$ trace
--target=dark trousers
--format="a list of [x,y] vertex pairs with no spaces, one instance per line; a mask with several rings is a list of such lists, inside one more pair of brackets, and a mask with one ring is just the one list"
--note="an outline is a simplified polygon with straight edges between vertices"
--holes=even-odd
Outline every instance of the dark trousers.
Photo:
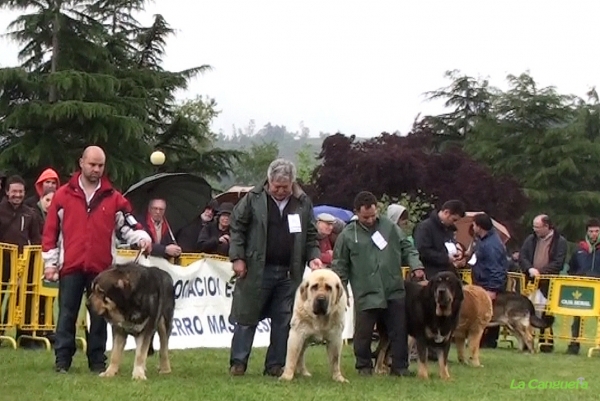
[[581,318],[582,317],[574,317],[573,320],[571,327],[571,334],[573,339],[572,342],[574,344],[579,344],[575,339],[579,337],[580,336]]
[[[294,291],[291,287],[291,283],[288,266],[266,266],[263,273],[263,281],[262,285],[263,303],[261,310],[261,319],[270,318],[271,324],[270,342],[265,360],[265,371],[283,367],[285,363],[292,310]],[[230,353],[230,366],[241,363],[246,369],[251,352],[257,325],[250,326],[235,324]]]
[[391,370],[395,372],[400,372],[408,368],[409,363],[408,346],[408,337],[406,325],[406,321],[405,298],[388,300],[387,308],[383,309],[369,309],[356,312],[355,331],[353,341],[354,352],[356,360],[355,366],[357,370],[368,369],[372,369],[373,366],[371,346],[374,327],[378,320],[383,320],[389,337],[392,362]]
[[[540,332],[541,335],[547,335],[549,338],[545,340],[543,338],[540,342],[545,343],[543,344],[553,345],[553,331],[552,326],[555,320],[554,316],[548,315],[544,312],[541,312],[541,318],[550,325],[547,329],[542,329]],[[540,280],[539,285],[539,289],[543,295],[546,299],[548,298],[549,284],[549,280]]]
[[[76,325],[84,291],[89,295],[90,285],[95,276],[81,272],[75,272],[60,278],[58,298],[59,306],[59,313],[55,337],[55,355],[56,365],[65,368],[69,368],[76,350]],[[106,357],[107,325],[105,320],[88,308],[90,316],[90,329],[86,331],[87,351],[88,364],[91,369],[96,369],[106,365]]]

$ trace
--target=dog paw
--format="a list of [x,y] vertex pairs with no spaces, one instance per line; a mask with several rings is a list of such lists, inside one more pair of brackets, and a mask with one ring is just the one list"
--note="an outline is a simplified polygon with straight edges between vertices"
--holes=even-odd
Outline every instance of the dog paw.
[[279,377],[279,380],[284,381],[291,381],[293,378],[293,373],[285,372]]
[[147,380],[147,378],[145,374],[144,369],[140,367],[135,367],[133,370],[132,375],[132,379],[135,380]]
[[333,380],[340,383],[349,383],[349,382],[346,378],[341,375],[337,375],[333,377]]
[[303,371],[301,371],[297,373],[304,377],[310,377],[312,376],[310,372],[306,370]]
[[105,377],[105,378],[109,377],[113,377],[119,372],[117,371],[119,370],[108,367],[105,371],[100,373],[99,376],[100,377]]
[[170,374],[171,372],[171,368],[159,368],[159,369],[158,373],[161,374]]

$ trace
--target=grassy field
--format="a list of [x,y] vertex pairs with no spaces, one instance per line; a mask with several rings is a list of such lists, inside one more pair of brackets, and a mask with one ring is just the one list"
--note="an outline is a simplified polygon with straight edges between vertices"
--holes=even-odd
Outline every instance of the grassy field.
[[[171,352],[173,372],[168,376],[159,376],[157,372],[158,356],[151,357],[148,362],[148,382],[132,382],[130,378],[133,353],[128,351],[119,376],[111,379],[99,378],[88,371],[84,355],[79,352],[75,355],[74,365],[68,375],[53,373],[53,352],[0,349],[0,400],[38,401],[137,400],[200,400],[204,401],[221,400],[320,400],[325,399],[351,401],[356,400],[478,400],[533,400],[543,396],[543,401],[560,400],[597,400],[600,387],[600,357],[588,358],[584,352],[579,356],[564,355],[566,347],[564,343],[552,354],[523,355],[511,349],[482,350],[483,369],[457,365],[455,348],[451,349],[450,382],[443,382],[437,378],[437,363],[430,363],[431,379],[426,382],[416,378],[373,377],[369,378],[360,377],[356,374],[351,346],[344,348],[343,371],[350,384],[335,383],[330,380],[324,346],[313,346],[307,352],[307,365],[314,377],[297,379],[290,383],[282,383],[273,378],[262,376],[262,365],[265,349],[255,349],[247,375],[243,377],[230,377],[228,373],[228,350],[203,349]],[[548,390],[510,388],[523,380],[528,387],[530,380],[574,382],[582,376],[585,380],[588,389],[554,389]]]

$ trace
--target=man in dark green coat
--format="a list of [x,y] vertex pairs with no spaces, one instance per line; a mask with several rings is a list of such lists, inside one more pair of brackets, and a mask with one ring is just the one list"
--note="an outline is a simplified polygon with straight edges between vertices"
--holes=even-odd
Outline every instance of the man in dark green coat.
[[237,376],[245,373],[258,323],[266,318],[271,318],[271,338],[265,361],[264,375],[280,376],[285,364],[289,328],[295,291],[302,281],[307,262],[311,269],[322,268],[313,211],[312,202],[296,182],[296,168],[288,160],[278,159],[271,163],[268,169],[266,182],[255,187],[235,205],[230,223],[230,244],[229,255],[237,278],[233,294],[231,320],[235,323],[230,356],[230,373]]
[[346,226],[337,240],[334,249],[332,268],[340,277],[345,286],[350,282],[354,299],[355,317],[355,330],[353,338],[354,351],[356,360],[356,368],[361,375],[371,375],[373,370],[371,343],[374,327],[379,319],[385,323],[390,340],[392,360],[391,375],[406,376],[411,374],[408,370],[408,337],[406,323],[404,282],[401,269],[404,264],[408,264],[416,278],[424,278],[424,271],[417,252],[400,228],[386,217],[377,215],[377,200],[372,193],[364,191],[358,194],[354,201],[354,207],[357,218],[353,220]]

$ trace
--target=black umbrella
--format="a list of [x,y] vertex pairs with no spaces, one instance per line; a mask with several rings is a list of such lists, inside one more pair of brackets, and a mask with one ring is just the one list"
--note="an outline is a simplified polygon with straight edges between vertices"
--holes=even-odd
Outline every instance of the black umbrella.
[[150,199],[157,197],[164,199],[167,203],[166,218],[173,233],[189,223],[198,216],[201,210],[211,199],[212,189],[206,180],[201,177],[187,173],[161,173],[143,179],[130,187],[124,194],[131,204],[135,212],[139,214],[145,214]]

